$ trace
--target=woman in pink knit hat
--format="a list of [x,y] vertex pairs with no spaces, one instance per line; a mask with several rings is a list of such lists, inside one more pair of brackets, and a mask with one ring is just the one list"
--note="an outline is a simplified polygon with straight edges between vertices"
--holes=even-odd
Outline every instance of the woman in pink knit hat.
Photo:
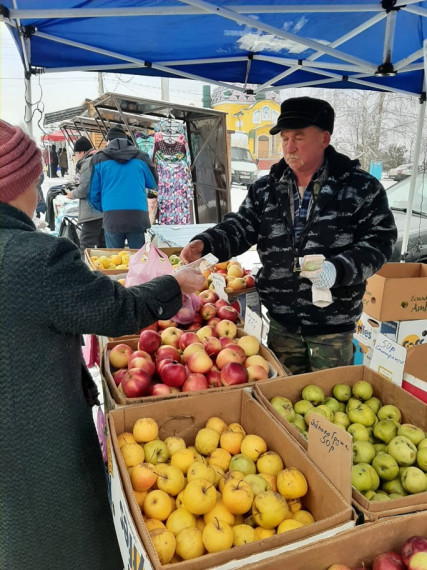
[[[69,239],[53,237],[37,231],[32,221],[38,200],[37,182],[42,170],[41,154],[35,143],[20,129],[0,120],[0,464],[0,531],[2,538],[0,553],[0,568],[15,570],[26,568],[41,570],[121,570],[123,566],[109,506],[103,460],[93,420],[91,406],[98,403],[96,387],[84,363],[81,348],[81,334],[88,333],[116,337],[137,331],[158,319],[169,319],[182,305],[182,292],[192,292],[201,287],[205,277],[188,268],[173,276],[159,277],[144,285],[126,288],[101,273],[93,272],[82,262],[78,248]],[[120,504],[112,507],[119,513]]]

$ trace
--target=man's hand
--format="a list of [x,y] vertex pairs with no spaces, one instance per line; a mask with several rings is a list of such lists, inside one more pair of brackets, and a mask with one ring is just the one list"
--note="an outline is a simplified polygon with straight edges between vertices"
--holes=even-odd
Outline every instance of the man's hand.
[[174,275],[173,275],[178,282],[183,293],[192,293],[196,291],[200,291],[204,284],[206,279],[201,273],[193,268],[184,266],[175,271]]
[[189,263],[193,262],[202,257],[204,247],[204,243],[200,240],[194,240],[185,246],[181,252],[180,257],[184,263]]

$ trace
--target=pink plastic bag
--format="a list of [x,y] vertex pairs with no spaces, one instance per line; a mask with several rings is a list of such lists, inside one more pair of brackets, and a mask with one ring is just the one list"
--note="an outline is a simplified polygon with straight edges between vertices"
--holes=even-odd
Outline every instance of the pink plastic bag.
[[101,449],[104,462],[107,462],[107,429],[105,416],[101,408],[102,407],[98,407],[97,416],[96,428],[97,430],[98,438]]

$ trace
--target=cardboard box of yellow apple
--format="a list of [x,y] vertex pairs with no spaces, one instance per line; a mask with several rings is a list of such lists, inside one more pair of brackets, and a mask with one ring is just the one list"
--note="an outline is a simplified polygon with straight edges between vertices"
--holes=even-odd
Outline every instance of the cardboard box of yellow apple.
[[102,354],[101,370],[103,377],[107,408],[111,409],[119,405],[126,405],[155,399],[188,395],[197,391],[212,389],[222,390],[236,388],[286,374],[274,354],[260,343],[254,335],[247,335],[231,321],[223,319],[213,326],[206,325],[199,329],[184,331],[175,327],[168,327],[159,331],[145,329],[138,338],[108,342]]
[[[137,406],[125,407],[111,411],[108,416],[110,437],[129,511],[145,552],[147,552],[153,568],[159,568],[161,564],[180,562],[179,568],[203,570],[234,560],[233,568],[245,567],[254,555],[263,550],[266,556],[273,556],[300,539],[317,540],[327,534],[337,533],[353,525],[351,508],[294,441],[254,399],[243,391],[233,391],[225,394],[217,392]],[[114,517],[120,544],[123,530],[119,517]],[[119,512],[118,503],[124,499],[113,495],[113,512]]]
[[[97,270],[108,275],[126,274],[129,267],[129,257],[137,252],[139,250],[133,249],[97,248],[86,248],[84,254],[84,259],[88,266],[93,270]],[[182,249],[182,248],[175,247],[173,248],[158,248],[170,257],[179,255]],[[125,280],[124,278],[122,283],[123,285]]]
[[268,386],[257,385],[254,389],[255,396],[282,424],[303,447],[307,449],[307,424],[312,411],[319,413],[333,423],[333,429],[343,429],[351,433],[353,440],[353,465],[352,470],[353,502],[364,514],[367,519],[372,520],[381,517],[427,509],[427,406],[419,400],[370,369],[363,366],[354,366],[326,370],[281,379],[273,379]]

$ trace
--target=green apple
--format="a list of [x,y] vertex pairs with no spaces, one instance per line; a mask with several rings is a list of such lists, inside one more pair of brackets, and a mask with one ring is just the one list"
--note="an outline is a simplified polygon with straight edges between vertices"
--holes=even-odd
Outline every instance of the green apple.
[[426,448],[427,446],[427,438],[424,438],[418,445],[418,449]]
[[374,435],[380,441],[388,444],[397,434],[398,428],[397,424],[393,420],[385,419],[380,421],[373,427]]
[[362,493],[367,500],[370,501],[375,495],[376,494],[375,491],[371,490],[369,490]]
[[364,441],[355,441],[353,444],[353,464],[364,463],[371,463],[375,457],[375,449],[372,443]]
[[352,393],[353,397],[360,400],[365,401],[372,397],[373,393],[373,389],[370,383],[366,381],[362,380],[355,383],[352,388]]
[[425,472],[427,473],[427,447],[423,447],[423,448],[418,447],[417,453],[417,457],[416,461],[419,468],[420,468]]
[[311,384],[304,387],[302,391],[302,399],[310,401],[315,406],[320,404],[324,402],[325,396],[323,390],[318,385]]
[[300,400],[296,402],[295,401],[294,408],[295,413],[304,416],[309,409],[313,407],[314,407],[312,403],[307,400]]
[[403,488],[410,494],[414,494],[423,492],[427,490],[427,477],[425,473],[420,469],[412,466],[407,468],[401,478]]
[[328,420],[332,422],[334,418],[334,413],[332,409],[324,404],[322,404],[318,406],[312,411],[317,411],[319,412],[321,410],[326,413],[325,418],[326,416]]
[[375,491],[379,485],[379,479],[374,469],[369,464],[365,463],[358,463],[360,464],[353,465],[351,471],[351,480],[352,484],[358,491],[362,492],[371,490]]
[[371,426],[367,428],[369,437],[368,436],[368,441],[372,443],[373,444],[377,442],[377,440],[374,435],[374,428]]
[[388,419],[393,420],[396,422],[400,422],[401,420],[401,414],[400,410],[396,406],[388,404],[381,407],[378,411],[377,416],[379,420]]
[[399,499],[403,497],[403,495],[396,493],[391,493],[388,495],[391,500]]
[[384,443],[374,443],[374,447],[377,455],[381,453],[386,453],[387,445]]
[[352,392],[352,391],[350,386],[346,384],[336,384],[333,388],[333,395],[338,401],[342,402],[346,402],[350,399]]
[[304,417],[304,418],[308,426],[309,424],[311,414],[316,413],[317,413],[323,416],[330,421],[331,421],[331,416],[332,412],[329,408],[325,407],[317,406],[308,410]]
[[169,459],[170,455],[169,450],[166,443],[160,439],[156,439],[146,443],[143,446],[145,454],[145,461],[154,465],[161,463],[166,463]]
[[346,413],[355,408],[361,403],[361,401],[354,398],[350,398],[347,403],[346,406]]
[[380,480],[378,475],[374,468],[369,464],[365,464],[367,469],[370,471],[372,482],[372,490],[376,491],[379,488],[380,484]]
[[271,404],[279,414],[287,420],[292,421],[295,416],[295,413],[292,402],[287,398],[280,396],[274,396],[270,401]]
[[383,493],[375,493],[373,497],[369,500],[378,502],[381,501],[387,501],[391,500],[389,496],[387,494]]
[[346,404],[343,402],[339,402],[339,406],[338,411],[339,411],[343,413],[347,412],[346,411]]
[[397,436],[389,442],[387,448],[387,452],[394,457],[398,464],[405,467],[414,464],[416,460],[417,453],[417,449],[413,443],[407,438],[403,436]]
[[367,404],[373,411],[375,415],[376,413],[377,415],[378,411],[382,405],[382,403],[380,399],[374,396],[365,401],[366,406]]
[[301,414],[295,414],[295,416],[292,422],[290,422],[294,425],[302,432],[306,431],[307,427],[304,418]]
[[255,496],[262,492],[270,490],[270,485],[264,478],[257,474],[248,474],[243,479],[251,485],[254,496]]
[[374,425],[375,421],[376,421],[376,417],[374,413],[368,405],[359,402],[358,406],[352,409],[347,412],[349,419],[352,423],[359,423],[367,427]]
[[352,435],[353,439],[353,441],[368,441],[369,439],[369,433],[367,429],[364,425],[357,423],[352,423],[347,429],[348,432]]
[[405,423],[400,425],[398,429],[397,435],[406,437],[411,440],[414,445],[417,447],[424,438],[424,433],[422,429],[412,424]]
[[339,406],[340,404],[337,399],[336,399],[332,397],[327,397],[324,402],[323,405],[325,405],[328,407],[335,413],[338,411],[339,411]]
[[389,493],[393,493],[398,494],[402,496],[406,496],[408,494],[407,493],[403,487],[401,481],[400,476],[398,476],[398,477],[392,480],[388,481],[384,481],[381,486],[382,490],[383,490]]
[[230,471],[239,471],[245,475],[254,474],[256,473],[256,466],[253,460],[248,456],[242,453],[232,456],[228,469]]
[[376,455],[372,461],[372,466],[376,471],[382,481],[383,480],[390,481],[398,477],[399,473],[399,466],[394,458],[390,455],[386,453],[381,453],[378,455]]
[[350,421],[346,413],[345,413],[338,411],[336,412],[335,413],[333,423],[337,425],[341,425],[344,429],[347,429],[350,425]]

